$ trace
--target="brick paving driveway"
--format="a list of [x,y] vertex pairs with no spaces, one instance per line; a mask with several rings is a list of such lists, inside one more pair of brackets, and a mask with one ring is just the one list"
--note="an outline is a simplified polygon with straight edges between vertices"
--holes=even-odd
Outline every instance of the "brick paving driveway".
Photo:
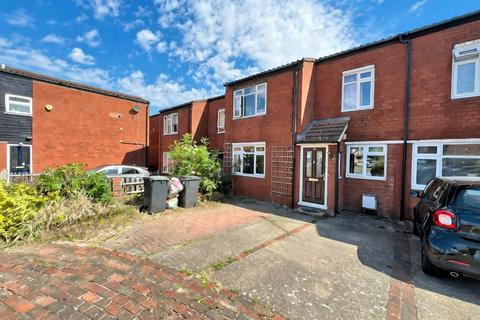
[[[277,313],[289,319],[452,319],[477,319],[480,312],[480,282],[468,279],[431,278],[423,274],[420,268],[418,239],[407,233],[408,226],[384,219],[356,214],[343,214],[337,217],[322,219],[254,202],[238,202],[172,212],[146,218],[120,235],[101,244],[101,248],[66,245],[45,245],[0,254],[0,319],[18,316],[46,319],[52,317],[77,319],[125,317],[168,319],[188,318],[211,319],[281,318]],[[199,278],[206,287],[199,286]]]
[[147,260],[125,253],[119,253],[104,249],[63,245],[44,245],[13,252],[0,254],[0,319],[190,319],[283,319],[273,315],[269,310],[251,302],[224,288],[216,288],[210,282],[201,287],[198,280]]

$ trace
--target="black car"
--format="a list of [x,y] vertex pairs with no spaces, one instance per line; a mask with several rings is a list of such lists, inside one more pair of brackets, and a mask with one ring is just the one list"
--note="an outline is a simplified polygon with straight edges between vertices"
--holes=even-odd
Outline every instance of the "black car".
[[414,233],[421,237],[422,245],[422,268],[425,273],[436,276],[449,272],[451,276],[456,277],[463,275],[480,279],[480,178],[460,177],[439,177],[431,180],[423,192],[413,191],[411,196],[421,198],[421,199],[414,209]]

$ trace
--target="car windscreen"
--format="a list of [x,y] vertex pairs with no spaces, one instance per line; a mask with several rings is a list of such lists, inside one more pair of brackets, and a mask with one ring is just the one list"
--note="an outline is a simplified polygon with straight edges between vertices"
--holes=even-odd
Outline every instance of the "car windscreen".
[[480,186],[471,186],[467,187],[459,188],[452,204],[455,207],[463,209],[476,211],[480,212]]

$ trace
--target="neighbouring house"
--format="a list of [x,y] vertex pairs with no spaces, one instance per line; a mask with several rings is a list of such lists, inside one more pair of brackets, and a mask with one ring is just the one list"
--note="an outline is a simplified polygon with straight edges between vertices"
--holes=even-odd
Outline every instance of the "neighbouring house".
[[[224,171],[233,173],[235,194],[291,206],[304,206],[326,210],[331,213],[346,209],[375,208],[380,215],[410,219],[415,200],[409,198],[410,190],[422,190],[431,178],[437,176],[480,176],[480,10],[469,14],[393,36],[376,42],[317,59],[306,58],[263,72],[225,84],[223,136]],[[212,140],[218,126],[215,121],[206,121],[208,135]],[[166,122],[171,110],[162,111],[159,117]],[[166,150],[162,141],[160,147]]]
[[224,95],[203,100],[197,100],[161,110],[159,114],[150,116],[150,142],[149,165],[152,170],[156,170],[166,174],[170,172],[173,166],[173,162],[169,155],[170,148],[175,140],[180,140],[185,133],[190,133],[195,141],[200,141],[202,137],[209,138],[210,144],[210,148],[219,151],[221,156],[223,149],[223,135],[225,130],[224,101]]
[[0,171],[7,175],[38,173],[49,167],[75,162],[86,164],[88,168],[106,164],[130,164],[146,166],[148,141],[148,101],[141,98],[13,68],[1,65],[0,73]]

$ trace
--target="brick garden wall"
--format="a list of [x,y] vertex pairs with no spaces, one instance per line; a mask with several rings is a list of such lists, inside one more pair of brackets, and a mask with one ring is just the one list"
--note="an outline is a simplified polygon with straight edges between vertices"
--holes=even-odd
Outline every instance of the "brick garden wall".
[[[32,119],[33,143],[33,170],[38,173],[48,167],[74,162],[85,163],[89,168],[105,164],[132,164],[145,166],[148,140],[148,110],[147,105],[132,101],[34,81],[33,86],[33,114]],[[134,106],[140,106],[140,112],[136,114],[129,113]],[[47,104],[53,105],[53,110],[49,112],[44,109]]]

